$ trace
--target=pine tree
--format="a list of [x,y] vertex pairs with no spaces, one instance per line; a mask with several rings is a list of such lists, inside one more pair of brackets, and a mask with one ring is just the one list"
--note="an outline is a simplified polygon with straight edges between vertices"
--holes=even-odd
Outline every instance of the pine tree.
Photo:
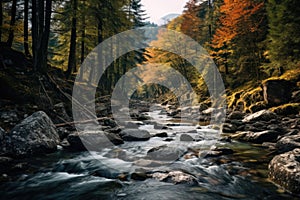
[[269,26],[270,28],[268,38],[268,53],[270,57],[271,61],[278,65],[278,67],[282,67],[286,68],[286,65],[290,62],[295,62],[300,61],[300,1],[296,0],[284,0],[280,1],[276,0],[269,0],[267,6],[268,15],[269,19]]

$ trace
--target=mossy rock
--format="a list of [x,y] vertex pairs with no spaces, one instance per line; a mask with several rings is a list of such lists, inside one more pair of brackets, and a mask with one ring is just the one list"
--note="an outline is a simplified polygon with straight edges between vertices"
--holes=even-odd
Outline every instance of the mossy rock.
[[278,78],[283,79],[295,82],[299,82],[300,80],[300,70],[299,65],[297,69],[288,70],[281,76]]
[[232,109],[237,110],[249,112],[252,112],[250,108],[252,105],[257,103],[263,101],[262,90],[262,88],[260,87],[255,87],[257,88],[246,90],[245,92],[244,90],[234,93],[230,96],[228,101],[229,103],[228,107]]
[[290,104],[285,104],[277,107],[273,107],[269,109],[271,111],[279,115],[287,115],[298,114],[300,111],[300,103],[288,103]]
[[260,102],[255,102],[257,103],[253,104],[249,107],[249,111],[252,113],[254,113],[267,108],[267,106],[265,102],[263,101],[258,101]]
[[237,104],[237,101],[240,97],[242,93],[242,91],[239,91],[232,94],[232,95],[228,97],[228,108],[233,109],[234,109]]

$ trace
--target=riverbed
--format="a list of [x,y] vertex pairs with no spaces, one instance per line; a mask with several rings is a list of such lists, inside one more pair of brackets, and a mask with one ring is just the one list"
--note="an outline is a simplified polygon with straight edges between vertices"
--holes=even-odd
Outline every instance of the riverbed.
[[[268,180],[267,167],[270,160],[269,151],[260,146],[223,139],[218,130],[208,125],[197,125],[186,122],[182,123],[170,118],[158,105],[156,109],[143,113],[151,118],[150,120],[133,122],[139,125],[139,129],[147,130],[153,136],[149,141],[126,142],[112,148],[105,148],[99,152],[77,152],[65,150],[61,146],[58,152],[41,157],[37,157],[23,160],[28,166],[24,172],[17,172],[11,182],[1,183],[1,199],[131,199],[214,199],[294,199],[295,197],[286,193]],[[149,160],[149,150],[160,147],[167,147],[183,153],[173,159],[163,159]],[[208,156],[212,148],[231,149],[233,153]],[[175,181],[171,178],[160,178],[172,173],[179,173],[183,180]],[[193,141],[183,141],[182,134],[187,134],[192,137]],[[165,137],[154,137],[155,135],[164,132]],[[154,124],[160,124],[162,128],[157,128]],[[191,177],[186,182],[185,177]]]

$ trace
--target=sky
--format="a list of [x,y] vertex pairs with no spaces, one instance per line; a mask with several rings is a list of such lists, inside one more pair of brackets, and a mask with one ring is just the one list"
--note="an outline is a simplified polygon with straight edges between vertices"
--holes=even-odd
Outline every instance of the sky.
[[143,5],[143,9],[146,10],[146,14],[147,12],[149,18],[148,21],[160,24],[160,18],[161,18],[169,14],[173,14],[173,13],[177,14],[181,14],[184,8],[184,7],[188,1],[189,0],[142,0],[141,2]]

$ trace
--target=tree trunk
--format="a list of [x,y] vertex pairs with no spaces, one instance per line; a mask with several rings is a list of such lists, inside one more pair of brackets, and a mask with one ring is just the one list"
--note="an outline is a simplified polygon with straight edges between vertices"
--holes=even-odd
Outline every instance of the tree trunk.
[[83,27],[82,25],[81,40],[81,65],[84,61],[85,55],[85,16],[83,13],[82,17],[82,21]]
[[[102,32],[103,34],[103,28],[102,19],[98,19],[98,26],[97,24],[98,34],[97,36],[98,40],[98,44],[102,43],[103,41],[103,37]],[[102,52],[98,52],[96,56],[97,56],[96,61],[97,62],[95,66],[99,67],[100,68],[96,71],[99,73],[102,73],[103,68],[102,65]],[[91,69],[89,73],[90,73],[89,76],[89,82],[90,84],[93,83],[94,79],[95,75],[96,77],[94,66],[91,66]]]
[[8,46],[11,47],[13,42],[14,36],[14,28],[16,20],[16,14],[17,0],[13,0],[12,5],[11,12],[11,16],[10,25],[9,34],[8,38],[7,43]]
[[34,71],[37,71],[37,52],[38,46],[37,48],[38,40],[38,35],[37,18],[37,4],[36,0],[32,0],[32,20],[31,18],[32,24],[32,44],[33,62],[33,67]]
[[77,12],[77,0],[73,0],[73,11],[72,24],[71,35],[70,48],[68,62],[68,68],[66,74],[66,78],[68,79],[72,73],[76,66],[76,32],[77,16],[76,18]]
[[2,0],[0,0],[0,43],[2,40],[2,34],[3,20],[3,13]]
[[46,10],[45,8],[45,4],[44,0],[32,0],[32,37],[33,59],[33,66],[35,71],[46,72],[47,68],[48,43],[49,39],[50,31],[50,26],[52,7],[52,1],[50,0],[46,0]]
[[45,23],[44,30],[42,34],[42,53],[43,51],[42,60],[41,71],[45,72],[47,69],[47,63],[48,51],[48,47],[50,32],[51,19],[52,9],[52,0],[46,0],[46,4],[45,19]]
[[24,7],[24,47],[25,55],[26,57],[30,57],[29,47],[28,36],[28,16],[29,8],[28,3],[29,5],[29,0],[25,0],[24,3],[25,4]]
[[[82,15],[82,17],[81,21],[82,20],[81,24],[82,22],[81,35],[81,65],[84,61],[85,55],[85,39],[86,35],[85,33],[86,25],[85,12],[80,14]],[[85,1],[83,1],[83,7],[87,6],[85,5]]]

